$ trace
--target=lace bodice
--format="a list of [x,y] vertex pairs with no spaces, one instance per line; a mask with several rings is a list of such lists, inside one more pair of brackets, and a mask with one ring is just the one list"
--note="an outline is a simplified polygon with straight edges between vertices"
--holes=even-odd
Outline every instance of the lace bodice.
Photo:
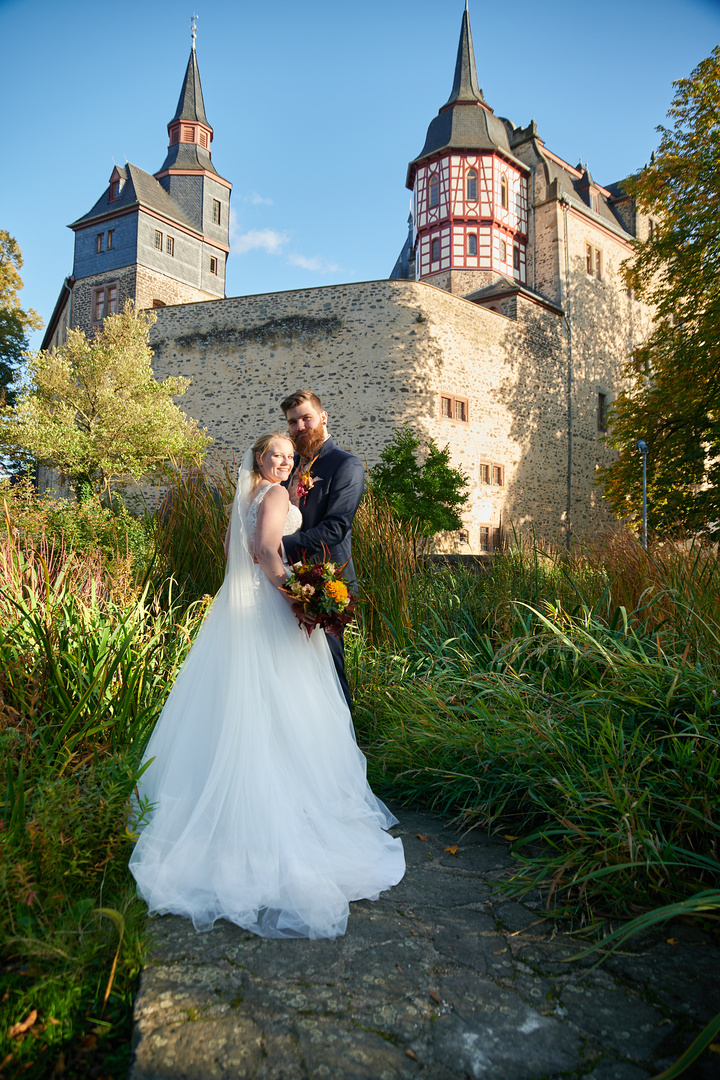
[[[246,522],[247,522],[248,544],[251,550],[253,548],[259,508],[263,498],[272,485],[266,484],[260,488],[255,495],[248,510]],[[289,506],[282,534],[284,536],[298,531],[302,524],[302,516],[300,510],[291,503]]]

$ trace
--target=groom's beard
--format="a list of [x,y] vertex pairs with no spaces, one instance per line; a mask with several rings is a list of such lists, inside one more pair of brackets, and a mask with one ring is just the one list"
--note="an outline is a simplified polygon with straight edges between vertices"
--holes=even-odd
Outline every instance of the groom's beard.
[[319,452],[325,440],[325,433],[321,425],[297,435],[292,441],[300,457],[304,461],[308,461],[314,458]]

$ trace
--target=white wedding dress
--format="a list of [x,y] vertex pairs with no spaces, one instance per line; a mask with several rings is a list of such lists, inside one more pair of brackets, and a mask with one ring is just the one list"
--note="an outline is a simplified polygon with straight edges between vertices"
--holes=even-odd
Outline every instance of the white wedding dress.
[[[367,785],[365,760],[356,743],[351,719],[323,632],[302,630],[286,601],[250,557],[258,508],[270,485],[261,486],[246,512],[243,507],[249,476],[247,455],[233,506],[230,550],[225,581],[179,674],[152,735],[143,760],[150,762],[139,783],[140,796],[152,805],[129,864],[150,912],[173,913],[191,918],[197,930],[209,930],[220,917],[265,937],[333,938],[345,932],[350,900],[375,898],[402,878],[405,868],[402,842],[385,832],[397,821]],[[290,505],[284,535],[300,528],[300,511]]]

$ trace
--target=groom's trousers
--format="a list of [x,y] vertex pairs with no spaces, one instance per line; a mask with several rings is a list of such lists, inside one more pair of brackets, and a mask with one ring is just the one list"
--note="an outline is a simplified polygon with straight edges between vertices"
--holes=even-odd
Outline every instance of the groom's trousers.
[[341,687],[351,713],[352,715],[352,701],[349,687],[345,673],[344,650],[343,639],[327,632],[326,637]]

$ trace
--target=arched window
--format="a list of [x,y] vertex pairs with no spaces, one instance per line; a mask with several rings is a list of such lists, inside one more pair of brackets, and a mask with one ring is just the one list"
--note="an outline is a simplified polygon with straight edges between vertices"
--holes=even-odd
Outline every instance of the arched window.
[[466,199],[470,201],[476,201],[478,197],[478,175],[476,169],[469,169],[466,175]]
[[507,258],[506,241],[501,240],[499,244],[499,256],[500,262],[505,263]]
[[477,255],[477,233],[469,233],[467,237],[467,254],[473,256]]
[[440,242],[439,238],[433,238],[431,244],[431,261],[434,262],[438,261],[440,258]]
[[503,209],[508,209],[508,182],[506,174],[502,174],[500,182],[500,193],[501,205]]
[[437,173],[433,173],[430,178],[429,183],[429,205],[431,208],[439,205],[439,179]]

